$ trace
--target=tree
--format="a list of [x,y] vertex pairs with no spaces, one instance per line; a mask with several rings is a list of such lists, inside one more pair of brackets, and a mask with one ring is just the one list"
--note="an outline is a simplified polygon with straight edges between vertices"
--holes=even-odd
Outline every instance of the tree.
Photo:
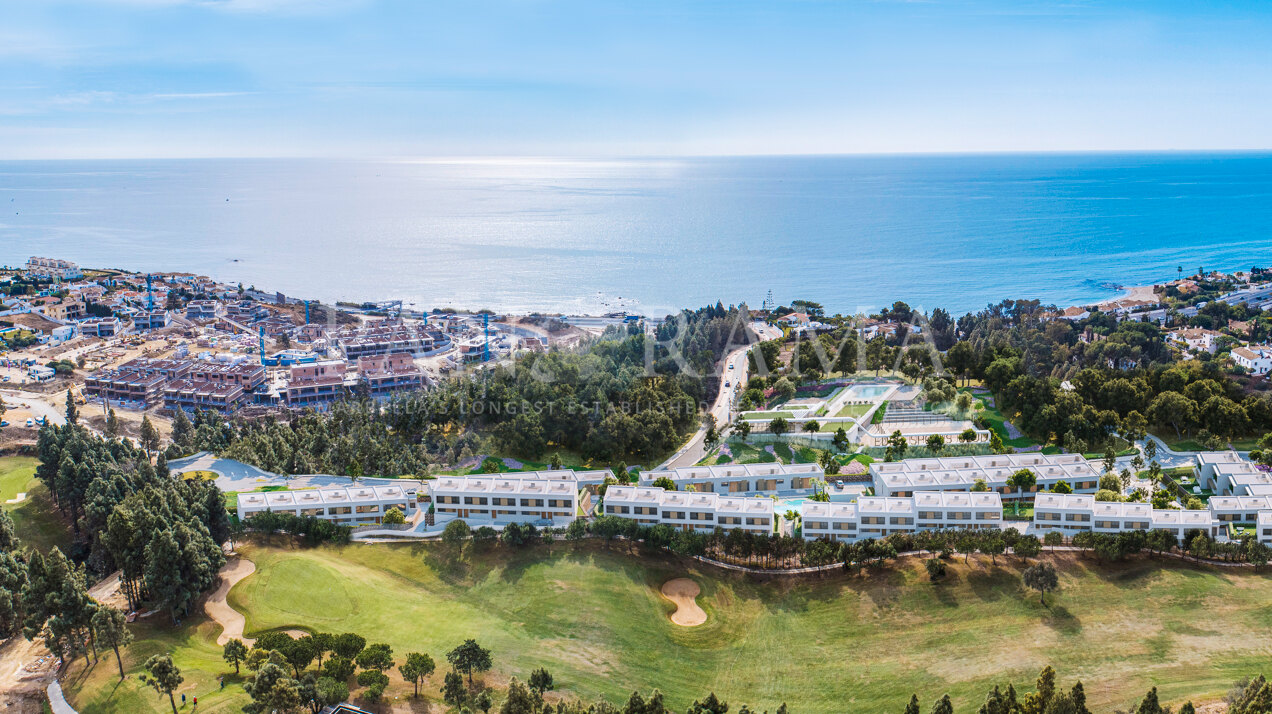
[[794,396],[797,390],[795,385],[788,377],[781,377],[774,383],[773,388],[776,396],[783,400],[788,400]]
[[678,489],[675,483],[670,477],[663,476],[656,479],[652,482],[652,486],[658,488],[668,491],[674,491]]
[[348,687],[343,681],[339,681],[330,677],[325,676],[317,679],[315,683],[315,690],[320,706],[333,706],[345,701],[349,695]]
[[779,416],[771,420],[768,427],[769,431],[774,434],[779,436],[786,433],[789,429],[789,423],[786,418]]
[[178,714],[173,693],[180,684],[184,681],[179,669],[174,665],[169,655],[153,655],[145,662],[144,666],[146,673],[141,675],[141,682],[155,689],[161,696],[165,694],[169,697],[173,714]]
[[836,430],[832,439],[832,444],[837,451],[845,451],[850,443],[846,431],[842,427]]
[[1053,486],[1051,490],[1053,493],[1064,494],[1070,494],[1073,492],[1071,486],[1064,480],[1058,480]]
[[530,689],[540,695],[555,688],[552,675],[544,668],[537,668],[531,674],[528,683]]
[[232,664],[235,668],[235,673],[239,675],[240,669],[240,662],[244,661],[248,656],[249,650],[241,639],[235,639],[228,640],[223,649],[223,658],[228,664]]
[[301,673],[313,662],[317,654],[316,647],[311,637],[306,636],[295,640],[287,646],[282,653],[287,661],[293,668],[296,677],[300,677]]
[[357,676],[357,683],[365,689],[363,696],[370,701],[374,702],[379,700],[389,683],[388,677],[381,671],[377,669],[371,669],[359,673]]
[[78,409],[73,396],[73,390],[68,389],[65,398],[65,414],[66,420],[69,425],[73,425],[77,424],[78,416]]
[[119,649],[126,646],[133,641],[133,637],[126,625],[126,615],[119,609],[99,604],[92,617],[92,625],[98,641],[111,647],[116,655],[121,680],[125,678],[121,657]]
[[945,440],[943,436],[939,434],[931,434],[927,439],[926,444],[929,450],[935,455],[939,455],[945,446]]
[[392,649],[388,644],[377,643],[369,645],[356,656],[356,663],[361,668],[382,671],[389,669],[393,666]]
[[1146,695],[1134,711],[1134,714],[1164,714],[1165,712],[1159,702],[1157,688],[1153,687]]
[[411,682],[414,686],[414,696],[418,698],[420,685],[424,678],[433,673],[435,669],[435,663],[429,655],[418,653],[408,653],[405,662],[399,666],[399,671],[405,681]]
[[924,564],[930,580],[934,582],[939,579],[945,577],[947,569],[945,562],[938,557],[934,557],[925,559]]
[[335,654],[350,660],[353,660],[366,647],[366,640],[362,636],[355,633],[345,633],[336,636],[332,644],[332,650]]
[[820,431],[820,424],[816,421],[811,419],[803,423],[802,427],[804,432],[811,433],[816,433]]
[[405,518],[403,513],[398,507],[391,507],[386,512],[382,521],[384,525],[400,525],[405,524]]
[[1025,585],[1040,592],[1041,601],[1045,606],[1045,592],[1058,588],[1058,576],[1053,566],[1049,563],[1044,561],[1035,564],[1025,569],[1022,574],[1022,579]]
[[444,544],[449,547],[454,548],[460,547],[471,535],[471,529],[465,521],[457,519],[448,523],[444,528],[441,539]]
[[733,432],[739,435],[744,443],[751,432],[751,426],[750,422],[746,421],[740,413],[732,425]]
[[920,705],[916,694],[912,694],[912,696],[904,711],[904,714],[921,714]]
[[885,456],[885,461],[898,461],[903,459],[908,447],[908,442],[900,430],[896,430],[888,438],[886,443]]
[[476,641],[469,639],[462,644],[450,651],[447,655],[447,660],[455,670],[467,676],[470,688],[472,686],[473,674],[477,672],[484,672],[490,669],[492,665],[491,654],[489,650],[481,647]]
[[108,408],[108,412],[105,427],[105,433],[108,438],[117,438],[120,433],[120,424],[113,408]]
[[563,465],[559,452],[553,452],[550,458],[549,466],[551,470],[558,470],[562,469]]
[[1018,493],[1017,504],[1022,497],[1025,489],[1031,489],[1037,484],[1037,477],[1035,473],[1028,469],[1020,469],[1009,476],[1006,482],[1006,486],[1016,488]]
[[329,657],[322,667],[323,674],[330,678],[344,683],[353,673],[355,669],[354,662],[350,659],[338,654]]
[[977,433],[974,429],[969,427],[961,432],[959,436],[960,443],[971,444],[977,440]]
[[143,416],[140,432],[140,442],[148,457],[154,451],[159,449],[161,438],[160,433],[150,420],[148,416]]
[[975,492],[987,492],[990,490],[986,481],[981,478],[976,478],[970,491]]
[[948,694],[945,694],[941,699],[936,702],[931,711],[932,714],[954,714],[952,702]]
[[1041,552],[1042,544],[1035,535],[1023,535],[1016,541],[1012,547],[1013,552],[1018,556],[1022,558],[1030,558],[1037,557]]
[[462,676],[456,672],[452,671],[445,674],[442,690],[443,699],[446,703],[456,706],[462,704],[466,693]]
[[[1172,391],[1164,391],[1157,396],[1148,407],[1148,417],[1157,423],[1173,427],[1178,438],[1182,438],[1182,429],[1191,427],[1197,417],[1198,408],[1196,402],[1180,393]],[[1145,445],[1146,452],[1154,443],[1150,438]]]

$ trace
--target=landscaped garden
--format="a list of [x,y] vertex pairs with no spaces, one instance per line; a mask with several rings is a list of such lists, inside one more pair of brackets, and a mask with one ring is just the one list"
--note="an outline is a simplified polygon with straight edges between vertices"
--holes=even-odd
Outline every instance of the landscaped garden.
[[[495,682],[544,666],[553,673],[560,693],[625,701],[632,690],[659,687],[677,712],[710,690],[731,702],[771,712],[782,702],[801,714],[900,711],[913,691],[927,702],[948,691],[957,711],[974,711],[995,684],[1031,689],[1038,671],[1047,664],[1085,685],[1089,707],[1097,712],[1125,708],[1155,684],[1164,703],[1222,697],[1235,679],[1272,670],[1272,656],[1262,644],[1272,637],[1272,576],[1144,558],[1105,566],[1071,553],[1048,556],[1060,570],[1060,589],[1047,595],[1048,607],[1021,585],[1021,563],[1014,557],[949,561],[946,579],[932,584],[919,559],[906,559],[883,570],[811,580],[779,579],[761,583],[689,562],[627,554],[625,547],[591,543],[480,551],[453,565],[443,545],[364,545],[291,550],[280,536],[272,547],[254,543],[240,548],[258,570],[230,591],[229,603],[246,614],[248,636],[280,628],[360,633],[370,641],[389,643],[398,658],[410,651],[429,652],[440,665],[423,689],[435,702],[445,665],[441,655],[470,636],[493,651]],[[81,714],[166,711],[169,704],[138,680],[139,663],[152,654],[170,650],[186,681],[179,691],[200,698],[201,712],[236,712],[247,700],[232,667],[221,661],[217,627],[198,614],[175,628],[161,615],[134,626],[138,641],[124,652],[129,677],[120,683],[110,656],[85,673],[82,660],[73,663],[63,685]],[[667,620],[674,606],[658,594],[663,582],[683,575],[700,584],[707,624],[683,629]],[[394,670],[388,697],[402,699],[410,690]],[[217,677],[228,673],[225,690],[218,690]]]

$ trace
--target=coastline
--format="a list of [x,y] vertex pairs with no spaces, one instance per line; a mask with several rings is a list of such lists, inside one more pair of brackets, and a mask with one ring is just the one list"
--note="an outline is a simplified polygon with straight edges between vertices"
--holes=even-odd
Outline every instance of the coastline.
[[1126,302],[1154,302],[1158,301],[1156,294],[1157,285],[1140,285],[1138,286],[1122,287],[1122,293],[1118,296],[1095,303],[1086,305],[1082,307],[1097,307],[1104,311],[1111,307],[1116,307]]

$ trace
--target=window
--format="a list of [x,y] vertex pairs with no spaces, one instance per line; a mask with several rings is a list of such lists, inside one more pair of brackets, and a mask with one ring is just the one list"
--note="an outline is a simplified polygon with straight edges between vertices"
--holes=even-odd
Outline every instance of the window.
[[889,521],[891,525],[913,525],[914,519],[906,517],[891,517]]
[[1065,520],[1072,522],[1087,522],[1091,520],[1091,516],[1088,514],[1082,514],[1070,513],[1065,515]]
[[849,522],[836,522],[834,525],[834,530],[846,531],[849,530],[856,530],[856,524]]
[[746,518],[746,525],[757,526],[766,526],[770,525],[770,519],[766,518]]
[[923,520],[941,520],[941,513],[934,511],[920,511],[917,515],[918,519]]

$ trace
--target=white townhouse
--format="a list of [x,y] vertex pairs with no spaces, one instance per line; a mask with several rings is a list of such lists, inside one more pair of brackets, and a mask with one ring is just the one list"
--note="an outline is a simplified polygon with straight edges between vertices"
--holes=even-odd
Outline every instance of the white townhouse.
[[1227,528],[1217,523],[1209,510],[1165,510],[1153,509],[1152,530],[1169,530],[1181,543],[1189,531],[1200,530],[1205,532],[1212,537],[1222,541],[1227,539]]
[[[1077,493],[1093,493],[1098,489],[1099,471],[1079,454],[1058,454],[1024,453],[1018,454],[942,457],[871,463],[869,469],[876,495],[905,497],[921,491],[970,491],[977,480],[984,480],[989,488],[1007,499],[1022,497],[1027,499],[1063,480]],[[1007,480],[1016,472],[1025,469],[1033,471],[1038,484],[1020,494],[1017,488],[1007,487]]]
[[1263,495],[1261,496],[1214,496],[1209,499],[1207,508],[1218,525],[1225,526],[1230,523],[1254,524],[1258,521],[1259,513],[1265,511],[1272,512],[1272,496]]
[[1199,485],[1206,488],[1221,496],[1272,495],[1272,473],[1261,470],[1253,463],[1244,459],[1234,451],[1222,451],[1218,452],[1201,452],[1196,455]]
[[895,533],[910,533],[915,531],[915,512],[914,499],[910,497],[891,497],[874,496],[859,498],[857,502],[858,528],[858,539],[870,538],[879,539]]
[[1217,350],[1217,340],[1222,334],[1215,331],[1199,328],[1186,328],[1173,331],[1167,333],[1167,339],[1181,346],[1190,351],[1214,354]]
[[1093,530],[1094,496],[1085,494],[1071,494],[1039,493],[1034,500],[1034,515],[1033,526],[1041,535],[1051,531],[1057,531],[1069,538],[1079,532]]
[[755,464],[731,464],[685,467],[662,471],[647,471],[640,473],[640,485],[649,485],[659,478],[671,478],[680,492],[691,486],[698,492],[730,494],[791,492],[813,489],[813,480],[825,480],[825,471],[817,464],[798,464],[759,463]]
[[655,487],[641,486],[609,486],[604,499],[603,510],[605,515],[632,519],[643,525],[667,525],[678,530],[709,532],[719,527],[725,530],[738,529],[755,533],[766,534],[774,532],[777,521],[774,501],[769,498],[720,495],[713,493],[670,491]]
[[1000,529],[1002,525],[1002,503],[1000,494],[992,492],[937,492],[917,492],[913,495],[916,530],[963,529]]
[[1264,345],[1239,347],[1232,350],[1230,354],[1233,361],[1236,365],[1255,375],[1267,375],[1272,369],[1272,346]]
[[870,538],[878,539],[897,533],[952,529],[1000,529],[1002,525],[1002,502],[999,494],[990,492],[965,493],[932,491],[917,493],[909,497],[861,497],[854,503],[805,501],[801,506],[802,532],[806,540],[821,538],[849,542]]
[[803,538],[807,540],[827,539],[844,542],[854,542],[858,540],[857,503],[805,501],[800,508]]
[[355,486],[318,489],[239,493],[237,500],[237,513],[240,520],[246,520],[266,511],[289,513],[298,516],[309,516],[347,525],[379,524],[390,508],[398,508],[409,521],[416,513],[416,498],[400,486]]
[[443,477],[428,482],[427,486],[437,524],[458,518],[473,526],[489,526],[500,528],[512,523],[532,524],[538,526],[565,527],[580,514],[580,492],[577,482],[571,479],[529,479],[523,474],[494,474],[489,476]]
[[1272,511],[1260,511],[1256,524],[1257,539],[1261,544],[1272,546]]
[[1166,530],[1172,532],[1181,541],[1189,530],[1201,530],[1219,540],[1226,540],[1226,526],[1218,522],[1210,510],[1153,509],[1147,503],[1097,502],[1093,496],[1084,494],[1064,494],[1044,493],[1037,496],[1034,507],[1033,529],[1040,534],[1056,531],[1069,538],[1083,531],[1114,533],[1129,530]]

